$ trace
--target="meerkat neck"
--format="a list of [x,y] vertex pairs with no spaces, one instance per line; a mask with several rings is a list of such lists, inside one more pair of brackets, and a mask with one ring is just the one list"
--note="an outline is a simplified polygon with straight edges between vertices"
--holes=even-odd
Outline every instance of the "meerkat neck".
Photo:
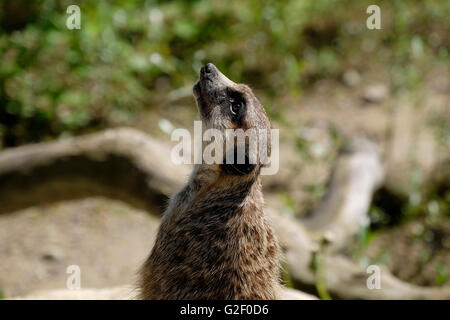
[[243,176],[229,176],[222,173],[217,175],[217,171],[211,169],[207,166],[199,166],[194,169],[189,183],[191,190],[191,204],[202,202],[203,197],[209,203],[215,202],[221,204],[227,203],[226,199],[233,199],[234,204],[240,204],[239,209],[244,209],[248,203],[247,199],[251,198],[252,209],[262,210],[263,200],[261,183],[259,173],[255,172],[249,175]]

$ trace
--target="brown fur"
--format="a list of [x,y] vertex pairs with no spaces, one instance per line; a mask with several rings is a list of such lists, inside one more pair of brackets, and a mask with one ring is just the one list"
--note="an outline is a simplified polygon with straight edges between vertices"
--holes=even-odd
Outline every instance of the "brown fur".
[[[260,178],[260,164],[256,166],[249,174],[241,175],[228,174],[220,164],[208,165],[196,165],[188,182],[181,191],[172,198],[162,220],[155,244],[149,257],[141,269],[140,278],[140,294],[142,299],[276,299],[279,287],[279,247],[274,234],[263,213],[263,201]],[[270,124],[263,108],[252,92],[247,86],[234,83],[220,73],[211,63],[202,69],[199,82],[193,87],[204,126],[223,129],[237,127],[227,116],[226,109],[223,105],[223,90],[230,88],[242,94],[246,102],[246,110],[241,127],[270,129]]]

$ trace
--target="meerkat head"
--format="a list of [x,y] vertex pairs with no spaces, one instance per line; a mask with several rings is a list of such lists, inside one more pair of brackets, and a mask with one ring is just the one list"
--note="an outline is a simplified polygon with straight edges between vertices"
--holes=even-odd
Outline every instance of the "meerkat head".
[[[198,108],[203,124],[206,129],[215,129],[220,131],[226,135],[231,132],[242,132],[254,135],[258,138],[262,134],[266,135],[266,139],[267,155],[270,155],[270,123],[266,113],[263,107],[250,88],[246,85],[233,82],[220,72],[214,64],[209,63],[201,68],[199,80],[193,87],[193,92],[196,99]],[[233,175],[246,175],[261,167],[262,162],[266,160],[261,158],[261,153],[258,152],[249,159],[249,144],[250,138],[245,138],[245,159],[243,163],[237,159],[238,155],[236,143],[231,149],[228,144],[224,149],[224,161],[220,168],[226,173]],[[234,157],[234,163],[230,164],[229,161],[225,161],[225,156],[232,150]]]

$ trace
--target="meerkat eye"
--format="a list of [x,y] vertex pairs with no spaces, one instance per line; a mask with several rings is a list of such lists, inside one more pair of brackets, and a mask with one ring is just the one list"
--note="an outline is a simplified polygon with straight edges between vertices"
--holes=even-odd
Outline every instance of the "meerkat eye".
[[231,101],[230,110],[233,115],[237,115],[237,114],[241,108],[241,102],[233,101]]

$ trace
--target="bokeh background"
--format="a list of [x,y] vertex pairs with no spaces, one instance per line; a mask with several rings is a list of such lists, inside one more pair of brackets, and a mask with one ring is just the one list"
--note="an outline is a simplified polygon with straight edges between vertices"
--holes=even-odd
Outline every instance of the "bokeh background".
[[[340,150],[350,136],[362,135],[376,142],[387,165],[386,183],[374,196],[370,209],[371,224],[362,228],[358,239],[346,254],[360,264],[382,263],[403,280],[425,286],[442,286],[450,283],[450,180],[428,179],[439,174],[439,169],[450,161],[450,2],[445,0],[414,1],[316,0],[261,1],[253,0],[224,1],[105,1],[5,0],[0,2],[0,148],[4,150],[27,144],[66,138],[118,126],[131,126],[169,142],[171,129],[178,127],[192,128],[197,112],[191,90],[203,63],[212,62],[232,80],[249,84],[263,103],[275,127],[281,130],[281,169],[278,175],[264,179],[266,202],[287,214],[304,218],[325,194],[327,180]],[[90,198],[25,209],[0,216],[0,297],[22,295],[37,289],[65,287],[65,266],[71,263],[82,265],[85,287],[104,287],[132,282],[136,268],[151,246],[149,236],[158,225],[157,219],[124,203],[102,198]],[[68,30],[66,7],[75,3],[81,7],[81,30]],[[366,7],[375,3],[381,7],[381,30],[368,30]]]

